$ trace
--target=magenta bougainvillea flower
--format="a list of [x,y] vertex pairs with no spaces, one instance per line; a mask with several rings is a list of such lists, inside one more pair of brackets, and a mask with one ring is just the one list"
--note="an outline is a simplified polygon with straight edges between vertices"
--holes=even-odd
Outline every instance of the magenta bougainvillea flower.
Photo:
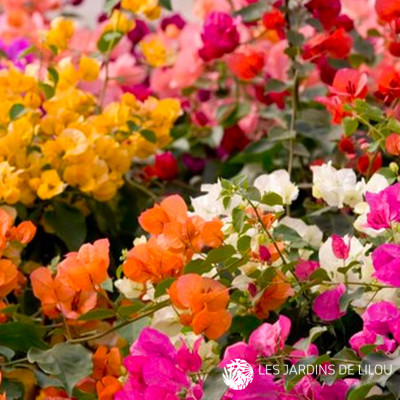
[[388,187],[378,193],[374,193],[366,192],[366,200],[370,208],[370,210],[367,216],[367,222],[370,227],[375,229],[390,228],[392,222],[400,222],[400,183]]
[[128,379],[124,386],[123,390],[118,392],[115,397],[116,400],[141,399],[145,399],[156,398],[160,400],[174,400],[179,398],[178,394],[182,391],[188,394],[186,398],[195,400],[201,398],[202,394],[201,384],[194,384],[189,377],[189,373],[198,371],[201,367],[201,360],[198,354],[199,341],[195,344],[193,352],[189,350],[184,342],[180,350],[176,350],[167,336],[152,328],[144,328],[130,349],[130,355],[125,358],[124,365],[128,372]]
[[313,310],[317,316],[321,319],[325,321],[333,321],[338,319],[342,316],[346,314],[346,312],[340,310],[340,304],[339,304],[341,296],[343,295],[346,289],[345,284],[340,284],[334,289],[328,290],[319,295],[314,301],[313,306]]
[[225,54],[232,52],[239,44],[239,32],[238,32],[235,20],[228,14],[221,12],[213,12],[206,18],[201,36],[203,42],[203,46],[199,51],[199,55],[203,60],[208,61],[222,57]]
[[400,246],[396,244],[383,244],[376,249],[372,254],[373,264],[375,271],[375,277],[382,282],[396,287],[400,287]]

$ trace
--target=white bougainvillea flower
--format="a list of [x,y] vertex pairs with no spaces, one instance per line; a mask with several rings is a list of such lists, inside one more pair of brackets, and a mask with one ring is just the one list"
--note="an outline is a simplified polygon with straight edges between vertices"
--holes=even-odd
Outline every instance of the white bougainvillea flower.
[[365,184],[363,181],[357,183],[357,178],[355,172],[351,169],[346,168],[338,170],[331,166],[331,162],[329,162],[320,166],[313,166],[311,167],[313,174],[313,186],[312,188],[313,196],[318,199],[323,199],[329,206],[341,208],[345,205],[353,206],[362,201]]
[[[295,184],[291,182],[289,174],[286,170],[278,170],[268,174],[264,174],[256,178],[253,185],[260,191],[261,195],[272,192],[277,194],[281,196],[284,204],[288,205],[298,198],[299,190]],[[275,211],[282,211],[284,207],[280,206],[270,207]]]
[[322,231],[315,225],[307,225],[303,220],[289,217],[284,217],[280,222],[281,225],[284,225],[292,229],[298,233],[301,238],[311,246],[315,248],[319,247],[322,243],[323,235]]

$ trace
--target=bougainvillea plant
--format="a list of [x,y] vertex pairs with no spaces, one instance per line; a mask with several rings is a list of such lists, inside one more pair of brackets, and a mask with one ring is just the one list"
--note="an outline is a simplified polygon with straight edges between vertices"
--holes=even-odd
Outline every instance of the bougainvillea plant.
[[[0,0],[0,400],[262,400],[319,400],[398,399],[400,395],[400,174],[400,4],[399,0],[193,0],[180,15],[169,0],[106,0],[93,25],[76,17],[75,7],[93,5],[95,0]],[[242,376],[232,368],[247,366]]]

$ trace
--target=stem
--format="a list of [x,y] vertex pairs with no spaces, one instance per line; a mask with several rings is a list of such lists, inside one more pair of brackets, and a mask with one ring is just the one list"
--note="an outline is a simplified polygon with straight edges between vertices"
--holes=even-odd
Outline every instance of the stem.
[[74,339],[68,340],[68,343],[81,343],[90,341],[104,337],[113,332],[118,330],[123,327],[140,320],[146,317],[152,315],[156,311],[163,308],[169,304],[169,300],[167,300],[161,303],[160,303],[155,307],[151,310],[133,319],[124,321],[103,332],[90,336]]

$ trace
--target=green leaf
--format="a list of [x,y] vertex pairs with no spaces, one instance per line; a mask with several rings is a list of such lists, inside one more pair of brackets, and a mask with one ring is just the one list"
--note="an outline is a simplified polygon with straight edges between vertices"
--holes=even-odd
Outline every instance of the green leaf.
[[115,6],[121,1],[119,0],[106,0],[104,8],[104,11],[108,14],[112,11]]
[[172,7],[171,0],[159,0],[159,4],[165,9],[172,11]]
[[186,266],[184,270],[185,273],[196,273],[201,275],[202,274],[208,272],[212,269],[212,266],[206,263],[204,263],[204,260],[200,259],[196,259],[191,261],[186,265]]
[[237,207],[235,208],[234,208],[232,212],[232,216],[233,226],[236,231],[240,233],[242,230],[246,219],[246,215],[244,211],[241,209]]
[[116,46],[124,35],[123,32],[117,31],[110,31],[106,32],[102,35],[97,43],[97,47],[100,52],[105,53],[110,53]]
[[53,97],[55,93],[55,91],[54,87],[48,84],[47,84],[40,82],[39,81],[39,86],[42,90],[47,100]]
[[270,79],[267,83],[265,87],[265,91],[266,93],[273,92],[281,92],[287,89],[287,85],[285,82],[275,79]]
[[223,381],[222,375],[219,369],[214,369],[207,377],[204,383],[204,387],[203,398],[207,400],[220,400],[223,396],[227,390],[227,388]]
[[48,68],[48,73],[50,77],[54,84],[56,86],[59,81],[59,76],[58,72],[55,68],[51,67]]
[[358,299],[362,296],[365,291],[365,287],[360,287],[350,293],[347,288],[345,293],[341,296],[339,301],[340,311],[342,312],[346,311],[348,307],[352,301]]
[[140,126],[139,126],[135,123],[132,121],[131,120],[127,121],[127,123],[128,127],[131,132],[136,132],[140,130]]
[[238,241],[237,243],[237,247],[240,253],[243,254],[244,254],[249,251],[251,242],[251,237],[247,236],[241,236]]
[[26,109],[24,105],[22,104],[17,103],[12,106],[9,112],[9,116],[12,121],[13,121],[19,118],[26,113],[27,110]]
[[355,133],[357,129],[359,124],[358,120],[349,117],[345,117],[343,120],[343,124],[344,130],[346,136],[350,136],[354,133]]
[[297,31],[291,30],[287,32],[287,36],[290,44],[299,47],[304,43],[305,39],[304,35]]
[[169,289],[169,288],[175,280],[175,278],[168,278],[157,284],[154,295],[156,298],[167,293],[167,289]]
[[91,320],[101,320],[115,317],[116,315],[115,311],[111,309],[97,308],[99,309],[95,309],[91,310],[84,314],[79,317],[78,320],[88,321]]
[[269,192],[269,193],[264,194],[261,199],[261,203],[270,206],[283,205],[283,201],[282,197],[278,194],[273,192]]
[[127,317],[130,316],[130,315],[138,312],[145,307],[145,304],[140,301],[135,299],[136,300],[132,300],[132,304],[126,306],[122,306],[118,308],[118,314],[123,317]]
[[77,209],[61,203],[54,203],[53,210],[49,210],[45,212],[44,217],[47,223],[54,229],[55,233],[67,246],[70,251],[78,250],[85,240],[87,231],[85,218],[81,212]]
[[157,141],[157,137],[154,131],[148,130],[146,129],[139,132],[141,136],[147,140],[148,141],[152,143],[156,143]]
[[269,130],[268,135],[268,140],[269,140],[274,142],[279,141],[294,139],[298,133],[294,130],[288,130],[281,127],[274,127]]
[[42,338],[45,332],[43,328],[32,324],[21,322],[10,322],[8,323],[0,324],[0,345],[7,347],[15,351],[26,352],[32,347],[46,348],[47,344],[42,340]]
[[360,384],[352,387],[348,392],[346,398],[346,400],[364,400],[371,389],[374,385],[372,384],[368,384],[362,383]]
[[11,360],[14,357],[15,353],[11,348],[4,346],[0,346],[0,355],[4,356],[7,360]]
[[250,109],[250,105],[247,101],[239,104],[234,103],[223,105],[217,109],[217,118],[220,124],[225,128],[230,127],[234,125],[249,113]]
[[[393,373],[400,369],[400,356],[392,358],[385,354],[379,353],[371,353],[362,360],[361,367],[362,370],[366,370],[367,374],[365,374],[365,382],[372,383],[378,383],[384,386],[392,374],[379,374],[375,374],[375,366],[379,366],[383,368],[387,371],[391,370],[392,373]],[[369,368],[372,371],[369,374]]]
[[38,364],[43,371],[55,377],[60,380],[68,394],[72,395],[74,386],[82,379],[88,376],[92,373],[93,364],[92,363],[92,353],[80,344],[75,344],[59,343],[50,349],[45,351],[37,348],[31,348],[27,355],[29,362]]
[[327,331],[327,327],[317,326],[310,329],[309,335],[307,338],[303,339],[294,346],[297,350],[298,349],[306,351],[309,348],[310,344],[314,342],[317,338],[325,332]]
[[206,259],[204,262],[208,264],[208,265],[222,262],[226,262],[229,258],[233,256],[236,252],[235,248],[231,245],[226,245],[211,250],[208,254]]
[[261,1],[250,5],[239,10],[234,12],[233,15],[236,16],[241,16],[243,21],[246,22],[251,22],[257,20],[259,20],[261,15],[266,11],[268,10],[269,5],[265,2]]

